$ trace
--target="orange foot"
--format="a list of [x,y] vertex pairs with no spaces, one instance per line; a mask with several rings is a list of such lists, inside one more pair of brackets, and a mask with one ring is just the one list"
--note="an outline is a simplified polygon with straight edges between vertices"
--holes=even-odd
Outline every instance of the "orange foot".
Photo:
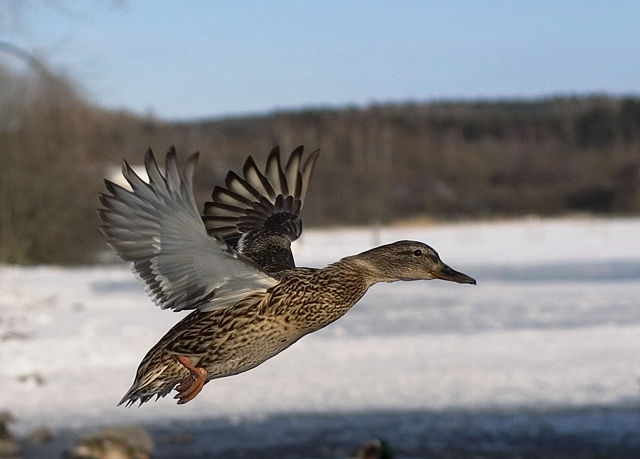
[[185,356],[177,356],[176,358],[180,364],[190,371],[190,375],[176,387],[176,391],[178,392],[174,398],[179,400],[177,404],[185,404],[194,398],[202,389],[206,381],[207,371],[203,368],[194,366],[189,358]]

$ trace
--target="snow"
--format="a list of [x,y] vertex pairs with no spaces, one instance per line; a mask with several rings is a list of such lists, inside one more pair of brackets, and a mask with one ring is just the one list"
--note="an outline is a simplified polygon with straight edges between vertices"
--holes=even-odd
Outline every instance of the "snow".
[[419,239],[435,247],[447,264],[478,279],[478,286],[431,281],[377,285],[346,316],[330,326],[299,341],[294,346],[250,372],[210,382],[194,401],[179,407],[169,398],[134,409],[115,406],[131,383],[138,364],[148,349],[185,314],[159,310],[153,305],[125,265],[76,267],[72,268],[0,266],[0,409],[9,409],[17,419],[14,430],[21,434],[43,423],[55,428],[103,424],[195,419],[203,417],[256,418],[287,412],[332,412],[415,409],[450,410],[582,408],[592,406],[622,407],[637,406],[640,399],[640,219],[597,219],[577,218],[358,229],[308,230],[294,248],[298,265],[320,266],[375,245],[401,239]]

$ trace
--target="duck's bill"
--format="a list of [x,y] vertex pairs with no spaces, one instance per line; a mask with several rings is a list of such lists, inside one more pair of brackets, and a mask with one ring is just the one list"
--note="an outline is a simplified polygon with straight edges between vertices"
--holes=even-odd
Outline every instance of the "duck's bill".
[[434,274],[436,278],[444,280],[451,281],[463,284],[476,284],[476,280],[473,278],[463,273],[457,271],[451,268],[445,264],[443,264],[440,270]]

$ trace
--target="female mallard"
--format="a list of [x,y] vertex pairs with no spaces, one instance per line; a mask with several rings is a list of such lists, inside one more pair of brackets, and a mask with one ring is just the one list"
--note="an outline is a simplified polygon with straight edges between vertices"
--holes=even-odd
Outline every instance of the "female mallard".
[[381,246],[341,260],[321,269],[296,267],[289,245],[301,235],[302,223],[299,215],[319,151],[313,151],[304,162],[302,145],[293,151],[286,165],[282,168],[278,146],[272,150],[262,173],[251,157],[246,160],[242,176],[229,171],[223,187],[216,187],[202,217],[198,211],[192,189],[192,180],[198,153],[190,157],[184,170],[179,170],[174,149],[168,151],[164,176],[160,171],[151,150],[146,153],[145,161],[148,183],[136,175],[125,161],[122,174],[131,186],[131,191],[105,180],[108,193],[99,195],[104,208],[99,212],[109,244],[123,260],[131,262],[133,270],[157,305],[175,310],[194,310],[170,330],[146,355],[138,368],[135,381],[120,403],[146,402],[153,396],[165,396],[175,387],[180,405],[192,400],[209,380],[247,371],[279,353],[307,334],[322,328],[344,315],[374,283],[437,278],[462,283],[475,284],[475,279],[447,267],[431,247],[421,242],[403,241]]

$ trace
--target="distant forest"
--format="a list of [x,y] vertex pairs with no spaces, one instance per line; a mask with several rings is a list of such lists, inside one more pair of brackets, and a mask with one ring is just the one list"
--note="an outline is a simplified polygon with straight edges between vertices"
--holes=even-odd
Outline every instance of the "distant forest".
[[452,220],[537,215],[547,216],[581,212],[609,215],[640,215],[640,97],[577,96],[526,100],[418,102],[357,107],[300,109],[259,115],[184,122],[173,122],[98,108],[68,80],[42,69],[29,78],[0,66],[0,263],[73,263],[94,261],[105,244],[97,229],[97,193],[103,189],[102,177],[124,158],[138,165],[149,146],[160,156],[173,144],[182,158],[197,150],[201,152],[200,166],[196,175],[197,198],[202,203],[229,169],[240,170],[244,158],[251,153],[259,164],[277,143],[286,154],[297,145],[322,150],[304,210],[305,226],[375,224],[418,218]]

